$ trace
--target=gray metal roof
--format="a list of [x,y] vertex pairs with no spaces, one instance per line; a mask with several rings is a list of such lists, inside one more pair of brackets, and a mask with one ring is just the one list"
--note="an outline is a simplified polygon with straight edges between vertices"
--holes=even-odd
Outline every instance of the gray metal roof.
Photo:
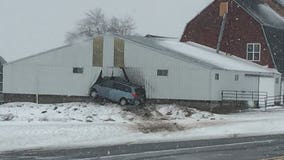
[[267,4],[259,0],[234,0],[252,16],[263,25],[281,29],[284,29],[284,18],[281,16],[275,11]]
[[284,30],[271,27],[265,26],[263,28],[266,35],[267,41],[269,42],[269,46],[271,53],[271,54],[273,58],[277,68],[279,72],[284,73]]

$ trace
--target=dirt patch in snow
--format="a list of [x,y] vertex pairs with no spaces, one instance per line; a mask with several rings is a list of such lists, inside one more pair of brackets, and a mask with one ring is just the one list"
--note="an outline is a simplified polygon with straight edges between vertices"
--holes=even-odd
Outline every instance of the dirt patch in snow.
[[13,114],[9,113],[10,114],[0,114],[0,121],[9,121],[13,120],[15,116]]
[[[147,134],[147,133],[168,132],[173,132],[191,129],[192,128],[197,128],[205,125],[212,124],[218,119],[215,114],[207,112],[203,112],[196,109],[190,108],[185,106],[181,106],[173,104],[174,105],[154,105],[148,106],[141,108],[136,107],[130,108],[125,108],[124,110],[133,114],[137,116],[143,122],[137,122],[134,128],[140,132]],[[198,122],[197,125],[194,123]],[[192,123],[195,124],[196,125],[192,125]]]
[[137,129],[141,132],[146,134],[150,133],[163,132],[173,132],[180,131],[185,129],[184,127],[176,123],[157,122],[153,123],[154,122],[147,122],[149,123],[145,123],[141,124],[142,123],[137,124]]
[[[132,113],[139,117],[143,120],[152,120],[156,119],[156,116],[154,112],[156,112],[154,107],[127,107],[123,109],[124,111]],[[155,113],[158,114],[160,113]]]
[[185,106],[173,105],[150,105],[152,106],[139,107],[125,108],[124,111],[130,112],[134,114],[141,119],[146,121],[167,120],[180,120],[190,118],[199,120],[204,119],[215,120],[216,118],[214,114],[212,113],[199,111],[199,110],[191,108]]

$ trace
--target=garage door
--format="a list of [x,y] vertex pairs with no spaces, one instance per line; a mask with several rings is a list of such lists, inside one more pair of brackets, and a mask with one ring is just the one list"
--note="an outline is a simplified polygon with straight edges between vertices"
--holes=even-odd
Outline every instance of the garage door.
[[[267,92],[267,95],[268,97],[275,96],[275,79],[271,77],[260,77],[259,82],[259,91],[262,92]],[[260,99],[260,103],[259,101],[260,106],[264,106],[264,100]]]
[[268,96],[275,96],[275,80],[274,78],[264,77],[260,77],[259,86],[259,91],[267,92],[268,94]]

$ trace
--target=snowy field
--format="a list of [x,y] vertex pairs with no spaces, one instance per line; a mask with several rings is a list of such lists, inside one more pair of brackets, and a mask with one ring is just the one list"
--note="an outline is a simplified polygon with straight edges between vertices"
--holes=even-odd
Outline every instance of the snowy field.
[[30,103],[8,103],[0,106],[0,151],[37,148],[74,147],[82,147],[134,143],[140,143],[166,141],[201,139],[255,135],[284,133],[284,109],[279,107],[269,109],[265,112],[261,110],[256,110],[248,112],[226,115],[219,115],[175,105],[166,105],[148,106],[147,109],[136,109],[132,107],[123,107],[113,104],[106,104],[102,105],[90,103],[77,103],[55,104],[41,105]]

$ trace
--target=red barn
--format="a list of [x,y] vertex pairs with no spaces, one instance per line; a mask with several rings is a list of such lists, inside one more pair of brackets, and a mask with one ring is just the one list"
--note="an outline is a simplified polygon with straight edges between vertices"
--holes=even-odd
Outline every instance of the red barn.
[[283,0],[215,0],[191,21],[187,25],[180,41],[185,42],[190,41],[211,47],[216,49],[217,53],[219,51],[232,54],[237,56],[254,62],[263,65],[278,69],[279,72],[284,73],[284,17],[283,19],[284,11]]

